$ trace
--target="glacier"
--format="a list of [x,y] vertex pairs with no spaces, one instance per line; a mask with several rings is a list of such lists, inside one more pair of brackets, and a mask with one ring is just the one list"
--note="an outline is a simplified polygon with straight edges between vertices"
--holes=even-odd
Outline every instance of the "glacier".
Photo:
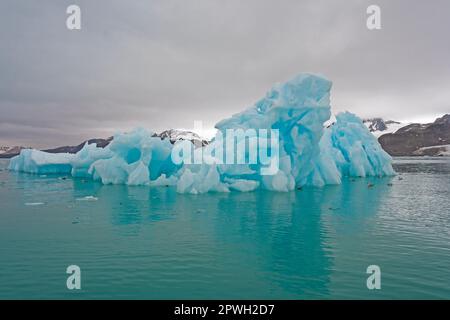
[[[276,84],[262,99],[246,110],[216,124],[217,134],[210,144],[204,146],[194,145],[190,140],[181,140],[173,143],[168,139],[162,139],[149,130],[138,128],[130,132],[116,134],[110,144],[102,149],[93,144],[86,144],[77,154],[53,154],[31,149],[22,150],[19,155],[10,160],[9,170],[40,174],[61,173],[100,181],[105,184],[116,184],[162,186],[174,186],[179,193],[229,192],[234,191],[248,192],[259,188],[269,190],[285,192],[304,186],[322,186],[330,184],[340,184],[344,177],[386,176],[395,174],[391,164],[392,159],[381,147],[377,140],[357,116],[348,112],[336,114],[336,121],[328,126],[323,125],[331,118],[330,94],[332,82],[321,76],[303,73],[282,84]],[[254,145],[265,152],[259,152],[257,162],[245,161],[253,156],[246,149],[240,155],[235,144],[224,143],[224,138],[230,130],[243,133],[235,137],[237,144]],[[192,161],[175,156],[190,150],[192,151]],[[237,163],[228,163],[223,160],[235,157],[245,160]],[[273,132],[270,136],[245,134],[251,132],[269,132]],[[263,162],[264,156],[271,161]]]

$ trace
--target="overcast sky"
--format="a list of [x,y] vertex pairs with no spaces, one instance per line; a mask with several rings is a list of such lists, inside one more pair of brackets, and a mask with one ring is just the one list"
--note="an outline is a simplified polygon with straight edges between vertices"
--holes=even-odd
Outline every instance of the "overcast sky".
[[[349,110],[363,117],[379,116],[391,119],[427,121],[450,111],[450,0],[421,1],[417,0],[329,0],[293,1],[275,0],[142,0],[50,1],[0,0],[0,145],[20,145],[44,147],[78,143],[88,138],[109,136],[117,131],[126,131],[139,125],[157,131],[172,128],[192,128],[195,120],[202,120],[205,126],[212,127],[216,122],[253,104],[276,82],[282,82],[303,71],[321,74],[333,81],[332,98],[333,112]],[[381,6],[382,30],[370,31],[366,28],[366,9],[371,3]],[[74,3],[81,7],[81,31],[71,31],[66,28],[66,7]]]

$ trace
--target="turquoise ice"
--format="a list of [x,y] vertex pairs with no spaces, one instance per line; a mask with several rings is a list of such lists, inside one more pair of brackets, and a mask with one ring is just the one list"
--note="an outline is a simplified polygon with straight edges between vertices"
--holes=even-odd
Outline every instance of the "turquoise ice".
[[[75,177],[91,178],[106,184],[150,185],[174,185],[179,193],[203,193],[208,192],[251,191],[259,188],[276,191],[289,191],[301,186],[323,186],[329,184],[340,184],[344,177],[388,176],[394,174],[391,157],[382,149],[378,142],[358,117],[348,112],[337,114],[335,123],[327,127],[323,125],[331,118],[330,96],[331,82],[323,77],[310,74],[301,74],[283,84],[277,84],[257,103],[244,111],[216,124],[218,133],[209,145],[201,148],[196,148],[188,141],[181,141],[172,145],[168,139],[162,140],[150,131],[140,128],[128,133],[122,133],[115,135],[113,140],[105,149],[86,144],[77,154],[50,154],[36,150],[24,150],[10,161],[9,169],[37,174],[58,173],[70,174]],[[276,147],[272,140],[265,141],[269,152],[276,160],[276,170],[270,174],[264,174],[266,166],[261,163],[237,164],[223,163],[217,153],[209,151],[218,145],[221,137],[230,129],[276,130],[279,134]],[[209,154],[207,160],[200,163],[174,163],[172,156],[174,149],[187,146],[192,146],[194,154]],[[228,145],[222,150],[225,155],[232,151]],[[243,135],[242,139],[253,139]]]

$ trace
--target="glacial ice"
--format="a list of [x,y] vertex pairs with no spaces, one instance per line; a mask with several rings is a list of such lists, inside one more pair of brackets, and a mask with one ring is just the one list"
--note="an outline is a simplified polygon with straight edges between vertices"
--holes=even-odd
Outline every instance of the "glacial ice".
[[[302,186],[320,186],[340,183],[343,177],[360,177],[394,175],[390,156],[383,150],[376,139],[358,117],[348,112],[338,114],[334,123],[325,128],[324,124],[331,118],[330,93],[332,83],[323,77],[310,74],[302,74],[283,84],[277,84],[257,103],[244,111],[216,124],[218,133],[208,146],[196,147],[189,141],[178,141],[172,144],[169,140],[154,136],[153,132],[140,128],[128,133],[116,134],[112,142],[105,148],[100,148],[93,144],[86,144],[77,154],[51,154],[36,150],[22,150],[19,155],[11,159],[9,170],[41,174],[57,173],[70,174],[75,177],[88,177],[106,184],[117,184],[163,186],[176,186],[177,192],[194,194],[207,192],[252,191],[259,188],[276,191],[289,191]],[[245,134],[235,136],[237,144],[253,143],[261,149],[265,145],[267,154],[259,153],[257,162],[246,161],[235,164],[228,164],[224,160],[237,154],[237,159],[248,160],[253,156],[246,151],[239,153],[235,145],[225,144],[223,138],[229,130],[239,130]],[[193,149],[192,159],[174,162],[173,153]],[[252,136],[249,129],[260,130],[277,130],[277,135]],[[270,157],[270,162],[262,162],[263,156]]]
[[71,161],[74,156],[73,154],[64,153],[56,154],[52,154],[37,150],[31,149],[23,149],[19,155],[14,157],[10,160],[9,168],[10,170],[19,171],[43,175],[53,173],[68,174],[72,171]]
[[[340,172],[346,176],[358,176],[360,177],[393,175],[394,171],[391,165],[391,158],[381,147],[377,140],[368,130],[364,130],[365,126],[359,118],[353,114],[348,112],[337,114],[335,124],[331,128],[332,133],[330,137],[332,145],[335,150],[334,156],[335,162]],[[341,155],[335,154],[339,151]]]

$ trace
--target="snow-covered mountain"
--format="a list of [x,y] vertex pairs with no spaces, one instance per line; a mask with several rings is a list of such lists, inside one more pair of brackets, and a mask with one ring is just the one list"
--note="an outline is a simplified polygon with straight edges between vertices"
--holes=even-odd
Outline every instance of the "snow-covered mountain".
[[450,114],[448,114],[436,119],[434,122],[425,124],[419,123],[410,124],[399,129],[392,133],[381,135],[378,140],[385,151],[394,156],[413,156],[417,155],[440,156],[444,156],[449,155],[450,147]]
[[[172,129],[163,131],[159,134],[155,133],[154,136],[163,139],[169,139],[172,144],[179,140],[189,140],[197,147],[206,146],[209,142],[205,139],[193,132],[184,130]],[[82,149],[86,142],[89,144],[96,143],[98,147],[106,147],[113,139],[113,137],[110,137],[106,139],[93,139],[87,140],[75,146],[64,146],[43,150],[44,151],[50,153],[75,153]],[[22,149],[26,149],[28,147],[16,146],[14,147],[0,146],[0,158],[10,158],[19,154]]]
[[[450,155],[450,115],[447,114],[432,123],[426,124],[401,122],[379,118],[364,119],[363,121],[369,130],[378,140],[385,151],[392,155],[399,156],[412,155],[430,155],[434,156],[439,155],[446,156]],[[169,129],[153,135],[162,139],[168,139],[172,144],[179,140],[189,140],[197,147],[208,145],[208,140],[191,131],[176,129]],[[76,153],[83,147],[86,142],[90,143],[95,143],[100,147],[105,147],[114,139],[111,137],[107,139],[94,139],[88,140],[76,146],[67,146],[50,149],[44,151],[51,153]],[[20,153],[20,151],[26,147],[19,146],[11,147],[0,146],[0,158],[10,158]],[[323,125],[327,127],[331,125],[334,121],[332,119]]]
[[382,135],[389,133],[394,133],[399,129],[409,124],[391,120],[385,120],[381,118],[371,118],[367,119],[362,120],[372,134],[378,138]]
[[0,158],[9,158],[15,155],[19,154],[22,149],[26,149],[29,147],[17,146],[11,146],[13,147],[5,146],[0,146]]
[[159,136],[162,140],[168,138],[172,144],[179,140],[188,140],[192,142],[196,147],[199,147],[204,146],[208,144],[208,140],[204,139],[197,134],[193,132],[189,131],[174,129],[169,129],[171,130],[166,130],[158,134],[155,134],[155,136]]

